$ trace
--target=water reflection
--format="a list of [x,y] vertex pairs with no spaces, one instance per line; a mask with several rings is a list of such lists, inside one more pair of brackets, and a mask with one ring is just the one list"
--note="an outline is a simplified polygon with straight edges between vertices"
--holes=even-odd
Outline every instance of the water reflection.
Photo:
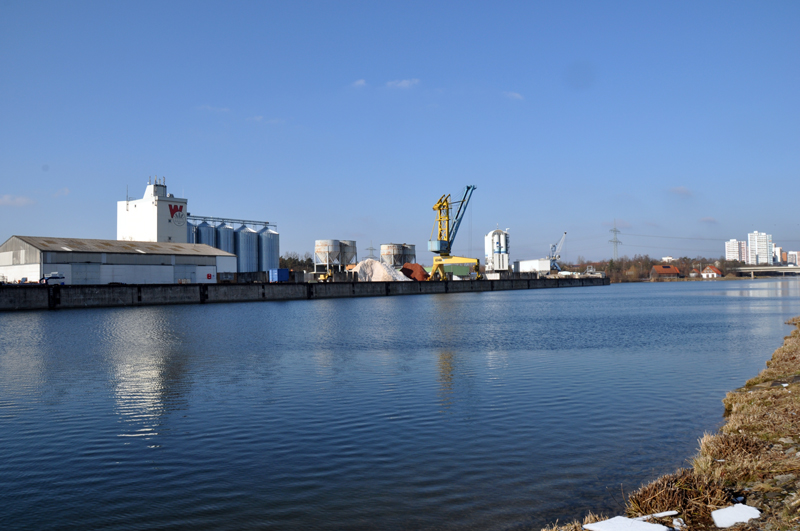
[[440,353],[438,357],[438,375],[439,389],[438,394],[440,407],[443,412],[449,410],[453,402],[453,392],[455,372],[454,361],[454,353],[447,351]]
[[[793,278],[795,279],[776,281],[766,280],[744,281],[734,281],[744,283],[739,289],[725,289],[718,294],[728,297],[743,297],[758,298],[781,297],[800,297],[800,278]],[[729,284],[724,287],[729,288]]]
[[104,324],[102,348],[107,354],[116,412],[122,421],[119,437],[142,437],[149,442],[158,435],[166,414],[188,408],[188,395],[190,388],[189,361],[174,310],[163,308],[145,308],[129,311],[121,311],[110,314]]

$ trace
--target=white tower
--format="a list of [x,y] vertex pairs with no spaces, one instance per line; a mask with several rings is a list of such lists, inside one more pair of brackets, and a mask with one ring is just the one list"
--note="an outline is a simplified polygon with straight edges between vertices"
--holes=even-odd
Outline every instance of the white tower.
[[172,194],[168,194],[164,179],[158,180],[153,184],[148,183],[143,199],[137,200],[131,200],[119,201],[117,211],[117,240],[184,243],[188,243],[187,214],[187,199],[175,198]]
[[509,235],[507,231],[496,229],[485,236],[486,272],[502,271],[508,271],[509,263]]

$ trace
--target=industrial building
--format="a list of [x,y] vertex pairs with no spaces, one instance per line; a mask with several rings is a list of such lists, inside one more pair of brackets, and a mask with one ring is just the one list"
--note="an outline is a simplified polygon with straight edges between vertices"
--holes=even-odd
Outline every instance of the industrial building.
[[508,231],[497,229],[485,235],[485,269],[487,273],[494,272],[505,272],[509,271],[509,253],[510,241]]
[[122,241],[186,243],[191,244],[204,244],[237,256],[236,273],[249,273],[266,272],[279,267],[279,234],[270,222],[206,216],[191,216],[188,210],[188,199],[178,198],[168,192],[165,180],[156,178],[154,182],[149,182],[142,199],[134,200],[128,197],[117,204],[117,239]]
[[144,242],[67,238],[12,236],[0,248],[0,276],[5,277],[5,282],[36,282],[43,278],[53,276],[65,284],[100,284],[119,283],[130,284],[215,283],[223,277],[233,278],[237,267],[237,260],[235,255],[208,246],[165,242]]
[[117,202],[117,240],[13,236],[0,247],[0,281],[11,282],[27,281],[32,282],[57,274],[59,282],[66,284],[96,284],[119,283],[153,284],[174,283],[205,283],[227,281],[267,281],[267,272],[279,268],[279,236],[274,225],[267,222],[189,215],[188,200],[168,194],[165,180],[156,178],[154,182],[149,181],[142,199],[130,198]]

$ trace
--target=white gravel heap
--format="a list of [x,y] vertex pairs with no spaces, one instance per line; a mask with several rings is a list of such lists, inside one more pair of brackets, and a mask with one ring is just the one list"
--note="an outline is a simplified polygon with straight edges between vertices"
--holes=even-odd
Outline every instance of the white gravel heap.
[[411,281],[406,276],[393,268],[373,259],[367,259],[358,263],[353,269],[358,275],[359,282],[376,282],[399,281]]

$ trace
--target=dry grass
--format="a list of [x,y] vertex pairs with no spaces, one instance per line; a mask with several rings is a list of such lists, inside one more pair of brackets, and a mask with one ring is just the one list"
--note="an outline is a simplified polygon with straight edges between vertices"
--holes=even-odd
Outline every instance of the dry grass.
[[628,516],[634,517],[673,510],[677,511],[691,529],[702,529],[713,525],[711,511],[730,505],[732,501],[731,493],[725,489],[722,482],[706,476],[699,475],[689,469],[682,469],[675,473],[664,476],[632,493],[629,498],[627,512]]
[[605,515],[590,513],[584,517],[582,521],[574,521],[570,523],[559,526],[558,522],[550,526],[545,527],[540,531],[582,531],[584,525],[608,519]]
[[[746,498],[746,503],[762,510],[762,517],[755,521],[730,528],[739,531],[763,530],[778,531],[800,529],[800,378],[794,379],[800,375],[800,316],[786,322],[796,327],[767,363],[767,368],[746,383],[744,388],[728,393],[724,399],[727,421],[719,434],[705,434],[701,440],[698,453],[693,460],[691,469],[683,469],[658,479],[630,495],[625,513],[631,517],[672,510],[678,510],[690,530],[715,529],[710,515],[713,510],[730,505],[738,495]],[[583,525],[603,518],[590,514],[585,521],[549,527],[542,531],[580,531]],[[655,522],[671,526],[671,518]]]

